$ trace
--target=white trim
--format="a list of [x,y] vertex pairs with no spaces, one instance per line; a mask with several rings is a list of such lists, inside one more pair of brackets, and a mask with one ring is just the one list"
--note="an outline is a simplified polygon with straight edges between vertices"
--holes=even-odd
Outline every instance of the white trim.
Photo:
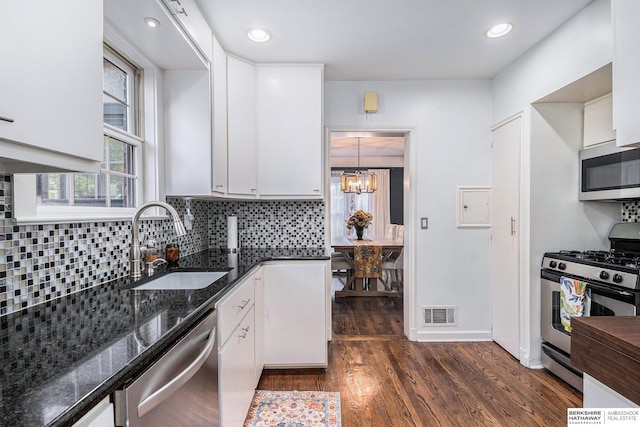
[[421,342],[466,342],[489,341],[493,341],[491,337],[491,331],[444,331],[440,330],[434,331],[426,330],[417,331],[416,341]]
[[417,194],[417,186],[409,184],[417,182],[417,145],[412,141],[418,141],[416,126],[404,126],[392,125],[388,126],[334,125],[336,126],[325,126],[325,220],[327,224],[325,236],[326,247],[330,249],[330,238],[331,234],[330,221],[330,170],[331,166],[330,157],[330,133],[335,132],[378,132],[401,133],[405,134],[404,169],[404,220],[405,232],[404,236],[405,260],[403,303],[404,309],[403,321],[405,334],[409,340],[417,341],[416,324],[417,309],[416,305],[417,293],[415,276],[416,256],[416,234],[418,227],[416,208]]
[[530,260],[531,238],[531,132],[531,105],[518,114],[521,118],[521,126],[520,175],[520,200],[519,213],[520,223],[518,232],[520,233],[519,249],[520,259],[519,265],[520,275],[519,279],[520,283],[520,342],[521,354],[527,354],[526,358],[519,361],[524,365],[530,363],[528,359],[532,352],[533,345],[541,346],[538,338],[536,344],[532,343],[531,290],[531,264]]
[[144,140],[140,137],[122,130],[122,129],[113,126],[106,123],[104,123],[103,133],[108,136],[120,140],[136,147],[142,146]]

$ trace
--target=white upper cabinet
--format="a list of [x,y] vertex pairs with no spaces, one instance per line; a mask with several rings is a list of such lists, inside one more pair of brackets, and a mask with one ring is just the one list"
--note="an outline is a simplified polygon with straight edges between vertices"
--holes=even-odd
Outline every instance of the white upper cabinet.
[[228,174],[227,159],[228,155],[227,144],[227,56],[223,49],[214,37],[213,44],[212,83],[213,97],[213,142],[213,177],[212,190],[214,194],[223,195],[227,193],[228,189],[227,172]]
[[99,163],[103,156],[102,84],[103,20],[102,3],[82,0],[68,0],[63,3],[41,0],[5,2],[0,17],[0,101],[0,173],[41,172],[63,170],[95,172],[99,170]]
[[256,65],[228,55],[227,60],[227,97],[228,167],[228,195],[255,196],[257,193],[257,158],[256,135]]
[[612,0],[612,13],[614,37],[613,76],[613,125],[616,130],[616,140],[618,146],[625,146],[640,143],[640,121],[638,117],[637,110],[640,105],[640,57],[637,49],[640,44],[640,26],[638,26],[638,17],[640,17],[640,2],[636,0]]
[[210,163],[212,157],[211,134],[211,116],[210,79],[208,70],[168,70],[163,72],[164,94],[163,98],[164,116],[165,190],[167,195],[195,195],[210,194],[212,181]]
[[589,147],[598,144],[615,140],[616,138],[616,133],[613,129],[612,118],[612,95],[608,94],[595,99],[584,104],[584,124],[583,143],[584,147]]
[[322,107],[323,65],[259,64],[257,68],[258,84],[257,110],[259,155],[258,160],[258,193],[260,197],[322,197]]

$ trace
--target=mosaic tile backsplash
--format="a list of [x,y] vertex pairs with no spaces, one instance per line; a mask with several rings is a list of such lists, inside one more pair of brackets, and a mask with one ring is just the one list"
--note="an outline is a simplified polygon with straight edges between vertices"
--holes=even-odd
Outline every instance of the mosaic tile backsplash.
[[[129,270],[129,253],[131,234],[131,221],[117,221],[27,225],[15,225],[12,219],[12,194],[11,175],[0,175],[0,315],[4,315],[127,275]],[[194,217],[193,228],[184,237],[176,238],[171,219],[141,221],[140,236],[155,239],[161,249],[168,243],[179,243],[181,255],[187,255],[211,248],[226,247],[227,237],[227,215],[238,215],[239,247],[266,248],[272,247],[287,248],[322,247],[324,243],[324,201],[233,201],[187,200],[169,197],[168,202],[174,206],[183,218],[188,203]]]
[[640,201],[633,201],[631,202],[626,202],[622,203],[622,211],[621,222],[640,222]]

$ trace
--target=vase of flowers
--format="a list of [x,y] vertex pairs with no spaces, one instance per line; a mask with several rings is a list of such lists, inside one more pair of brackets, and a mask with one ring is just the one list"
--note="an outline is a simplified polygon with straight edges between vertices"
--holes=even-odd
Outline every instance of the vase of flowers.
[[350,216],[346,223],[347,228],[350,229],[355,228],[356,230],[357,240],[362,240],[363,236],[364,229],[368,227],[371,223],[373,218],[371,213],[361,210],[357,210],[354,214]]

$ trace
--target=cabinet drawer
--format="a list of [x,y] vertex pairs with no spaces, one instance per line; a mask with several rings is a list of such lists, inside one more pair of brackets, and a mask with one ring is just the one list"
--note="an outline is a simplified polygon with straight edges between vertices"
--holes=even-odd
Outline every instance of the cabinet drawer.
[[218,304],[218,317],[219,345],[222,346],[226,341],[238,324],[254,304],[254,284],[253,275],[251,275],[240,284]]

